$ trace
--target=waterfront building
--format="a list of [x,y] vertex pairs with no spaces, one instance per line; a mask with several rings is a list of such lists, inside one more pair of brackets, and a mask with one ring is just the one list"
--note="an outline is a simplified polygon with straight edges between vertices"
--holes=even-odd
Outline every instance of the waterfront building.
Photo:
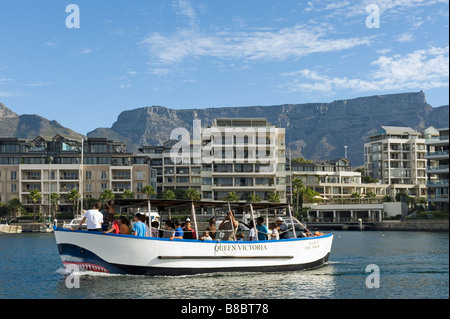
[[103,190],[109,189],[117,196],[121,196],[127,190],[134,192],[136,197],[143,198],[142,187],[152,183],[152,172],[148,159],[142,156],[136,156],[126,151],[126,145],[120,142],[116,142],[103,138],[92,138],[84,139],[59,134],[53,137],[39,136],[32,140],[13,138],[0,138],[0,202],[7,204],[12,198],[18,198],[26,208],[31,208],[32,202],[29,196],[32,190],[37,190],[43,195],[39,203],[44,209],[51,209],[51,194],[56,193],[59,198],[60,211],[66,211],[73,206],[73,202],[69,200],[69,194],[72,189],[76,189],[85,198],[98,198]]
[[[321,198],[325,200],[332,200],[350,198],[353,194],[358,193],[361,198],[370,197],[381,198],[386,195],[386,189],[388,185],[378,183],[364,183],[360,172],[353,171],[349,160],[345,158],[341,158],[333,160],[325,161],[320,163],[304,162],[299,163],[293,162],[291,165],[291,173],[292,179],[298,178],[302,180],[305,187],[307,187],[319,193]],[[290,193],[290,183],[287,184],[288,193]]]
[[365,171],[371,178],[376,179],[382,184],[389,186],[386,189],[388,195],[394,196],[399,193],[405,193],[412,196],[425,198],[427,193],[426,182],[426,163],[425,154],[426,152],[424,132],[418,132],[409,127],[402,127],[382,126],[377,133],[369,137],[369,141],[364,144],[364,159]]
[[426,167],[428,193],[427,197],[428,209],[431,211],[449,211],[449,128],[437,129],[437,134],[426,134],[426,140],[425,142],[427,150],[425,157],[427,161],[427,169]]
[[157,186],[158,194],[170,189],[176,192],[192,188],[199,191],[203,200],[224,200],[228,193],[234,191],[240,201],[247,201],[251,195],[263,201],[267,201],[271,193],[277,193],[281,202],[286,202],[285,135],[285,129],[272,126],[266,119],[258,118],[220,118],[214,120],[211,126],[201,127],[199,136],[192,138],[186,146],[186,156],[174,156],[173,148],[178,149],[178,140],[169,140],[161,146],[144,146],[138,149],[138,154],[145,154],[150,158],[157,175]]

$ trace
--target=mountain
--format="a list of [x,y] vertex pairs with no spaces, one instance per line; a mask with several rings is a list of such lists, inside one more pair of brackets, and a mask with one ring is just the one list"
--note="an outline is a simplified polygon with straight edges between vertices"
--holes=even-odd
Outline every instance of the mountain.
[[324,160],[344,157],[344,146],[348,145],[348,157],[353,166],[363,165],[364,161],[364,144],[369,136],[375,133],[382,125],[389,126],[408,126],[420,131],[430,126],[438,128],[449,126],[449,105],[434,108],[426,102],[425,95],[421,90],[420,92],[381,95],[344,100],[339,100],[329,103],[287,104],[282,105],[266,106],[228,107],[217,108],[176,110],[158,106],[139,108],[122,112],[111,128],[100,128],[88,133],[88,137],[106,137],[127,143],[128,151],[134,151],[141,145],[160,145],[169,139],[170,132],[175,128],[187,128],[192,135],[192,120],[197,119],[202,120],[202,126],[209,126],[215,118],[236,118],[255,117],[266,118],[273,125],[286,128],[286,145],[292,152],[293,159],[300,156],[310,160]]
[[[381,126],[408,126],[420,131],[430,126],[440,128],[449,126],[449,105],[434,108],[426,102],[425,93],[421,92],[380,95],[335,101],[328,103],[289,104],[269,106],[255,106],[176,110],[160,106],[144,107],[122,112],[111,128],[98,128],[87,134],[90,137],[105,137],[109,139],[126,143],[128,151],[133,152],[142,145],[161,145],[169,139],[170,133],[174,128],[186,128],[192,135],[192,124],[195,119],[201,120],[203,127],[210,125],[215,118],[244,118],[249,117],[266,118],[273,125],[286,128],[286,144],[293,157],[303,157],[310,160],[328,160],[345,156],[344,146],[348,146],[348,157],[354,167],[364,163],[364,144],[369,136],[377,132]],[[0,103],[0,137],[13,137],[33,139],[38,135],[53,136],[59,133],[74,136],[82,136],[54,121],[50,121],[38,115],[18,115]]]
[[54,136],[58,134],[62,134],[80,137],[82,135],[68,128],[64,127],[56,121],[50,121],[38,115],[18,115],[1,103],[0,104],[0,137],[13,137],[27,139],[33,139],[40,135],[47,136]]

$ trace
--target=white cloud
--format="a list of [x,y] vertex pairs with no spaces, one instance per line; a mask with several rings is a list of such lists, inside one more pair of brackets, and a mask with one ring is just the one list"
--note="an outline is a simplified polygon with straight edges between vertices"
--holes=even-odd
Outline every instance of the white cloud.
[[201,33],[197,28],[177,30],[172,36],[165,36],[159,33],[154,33],[150,35],[141,42],[159,62],[168,63],[181,62],[186,59],[205,57],[213,57],[225,59],[231,58],[235,59],[262,60],[266,61],[275,60],[282,61],[289,58],[296,59],[315,53],[338,51],[353,48],[357,46],[370,44],[369,38],[352,38],[332,39],[328,38],[326,32],[322,29],[317,27],[313,28],[298,25],[293,27],[281,29],[277,31],[268,30],[248,32],[221,32],[210,34]]
[[414,41],[415,37],[413,36],[415,35],[410,32],[406,32],[396,37],[396,38],[398,42],[410,42]]
[[341,77],[332,77],[320,74],[309,69],[304,69],[299,71],[286,73],[282,74],[282,76],[295,78],[291,81],[279,87],[292,92],[299,91],[310,91],[331,92],[336,90],[349,89],[356,92],[396,90],[441,88],[449,86],[449,46],[445,48],[433,47],[427,50],[418,50],[406,55],[381,56],[370,64],[377,68],[365,79]]

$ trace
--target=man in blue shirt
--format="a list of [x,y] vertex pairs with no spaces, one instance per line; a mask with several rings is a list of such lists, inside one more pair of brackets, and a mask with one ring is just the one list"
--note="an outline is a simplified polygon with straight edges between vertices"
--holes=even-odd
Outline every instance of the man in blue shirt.
[[257,223],[256,227],[258,231],[258,240],[267,240],[267,235],[269,232],[268,227],[263,224],[264,222],[264,218],[262,217],[258,217],[257,219]]
[[137,213],[134,217],[135,223],[133,227],[133,232],[134,236],[143,237],[147,236],[146,235],[147,230],[147,226],[140,220],[142,215],[139,213]]
[[170,240],[177,239],[183,239],[184,232],[182,228],[181,227],[181,222],[182,221],[178,220],[176,222],[175,220],[174,226],[176,229],[175,228],[175,232],[170,239]]

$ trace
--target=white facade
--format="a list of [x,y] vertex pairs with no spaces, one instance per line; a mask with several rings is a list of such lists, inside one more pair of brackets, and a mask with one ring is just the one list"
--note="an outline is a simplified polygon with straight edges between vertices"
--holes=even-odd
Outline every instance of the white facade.
[[369,142],[364,144],[365,152],[365,172],[374,179],[378,179],[381,184],[390,185],[387,189],[387,195],[394,196],[399,193],[405,193],[411,196],[421,197],[426,198],[426,161],[425,157],[426,151],[424,133],[418,132],[408,127],[398,127],[382,126],[380,130],[374,135],[369,137]]

